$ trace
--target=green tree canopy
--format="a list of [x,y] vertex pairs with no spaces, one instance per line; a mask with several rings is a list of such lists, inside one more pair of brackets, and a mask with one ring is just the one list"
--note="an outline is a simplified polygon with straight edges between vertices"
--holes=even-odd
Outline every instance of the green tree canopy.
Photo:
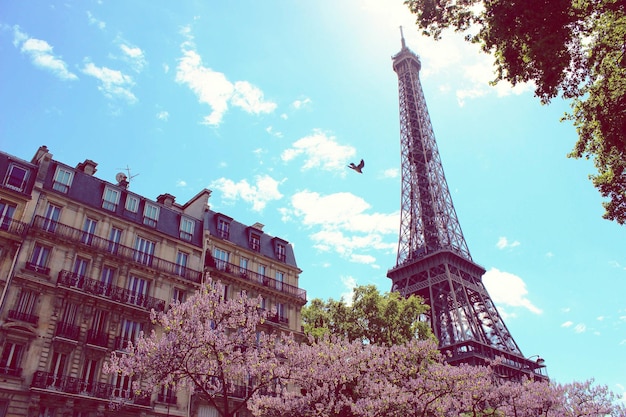
[[503,80],[516,84],[522,82],[534,82],[536,95],[544,104],[559,96],[571,100],[572,111],[564,117],[574,123],[579,137],[570,157],[593,159],[598,172],[590,176],[594,185],[607,200],[603,204],[606,211],[603,217],[623,225],[626,220],[626,2],[622,0],[406,0],[405,3],[417,17],[417,24],[424,34],[439,39],[446,28],[467,33],[466,39],[481,46],[482,50],[493,55],[495,59],[496,76],[493,83]]
[[314,299],[302,309],[302,314],[305,333],[312,336],[318,340],[325,335],[344,337],[350,341],[360,340],[365,343],[377,344],[389,346],[405,342],[414,339],[426,339],[434,337],[428,324],[419,319],[429,308],[419,296],[412,296],[405,298],[397,292],[380,293],[374,285],[356,286],[350,305],[343,298],[338,301],[331,299],[324,301],[320,299]]

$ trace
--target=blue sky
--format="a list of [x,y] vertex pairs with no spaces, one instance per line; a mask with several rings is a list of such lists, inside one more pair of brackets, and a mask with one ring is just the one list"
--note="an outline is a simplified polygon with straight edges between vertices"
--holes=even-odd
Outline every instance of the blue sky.
[[[493,77],[492,59],[451,33],[438,43],[420,36],[401,0],[360,0],[298,2],[281,0],[224,2],[104,1],[4,1],[0,3],[0,149],[28,160],[40,145],[47,145],[56,159],[74,166],[88,158],[98,162],[97,176],[113,183],[116,173],[130,167],[131,190],[152,198],[169,192],[182,204],[203,188],[213,189],[210,206],[246,224],[263,223],[267,232],[292,242],[302,272],[300,283],[310,298],[340,298],[358,284],[375,284],[384,292],[391,288],[386,273],[395,263],[399,224],[400,186],[400,155],[397,80],[390,57],[399,51],[401,24],[409,47],[422,57],[421,79],[450,191],[472,258],[487,270],[484,281],[516,341],[526,356],[544,356],[550,377],[560,383],[591,378],[622,395],[626,390],[626,258],[623,227],[602,219],[601,198],[586,177],[594,171],[590,161],[566,159],[577,138],[573,126],[558,121],[569,106],[559,101],[541,107],[528,85],[487,85]],[[362,176],[346,168],[347,162],[367,161]]]

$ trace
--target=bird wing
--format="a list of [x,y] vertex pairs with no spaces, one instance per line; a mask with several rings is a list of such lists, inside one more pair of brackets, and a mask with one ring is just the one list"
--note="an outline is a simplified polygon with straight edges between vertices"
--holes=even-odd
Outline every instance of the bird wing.
[[358,166],[358,167],[362,169],[364,166],[364,161],[362,158]]

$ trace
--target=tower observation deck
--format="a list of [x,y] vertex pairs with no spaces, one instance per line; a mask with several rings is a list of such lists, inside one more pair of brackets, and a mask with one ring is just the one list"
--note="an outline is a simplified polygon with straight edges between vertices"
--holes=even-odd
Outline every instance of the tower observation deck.
[[402,49],[393,58],[393,68],[398,77],[401,151],[401,209],[399,239],[396,265],[386,274],[392,281],[392,290],[407,296],[414,294],[421,296],[430,307],[426,318],[439,342],[439,348],[446,356],[449,363],[480,365],[500,357],[498,372],[507,378],[519,379],[524,375],[546,380],[545,367],[542,359],[534,360],[525,357],[509,332],[482,282],[485,269],[473,262],[456,214],[447,184],[419,77],[421,66],[420,58],[407,47],[402,35]]

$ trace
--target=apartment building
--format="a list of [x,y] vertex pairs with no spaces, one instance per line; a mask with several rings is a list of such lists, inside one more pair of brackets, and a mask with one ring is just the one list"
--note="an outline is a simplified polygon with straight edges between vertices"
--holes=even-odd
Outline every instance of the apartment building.
[[210,190],[202,190],[186,203],[178,204],[172,194],[161,194],[154,200],[132,192],[127,177],[121,172],[112,183],[96,177],[97,163],[88,159],[73,167],[55,160],[46,147],[41,146],[30,162],[0,152],[0,353],[0,416],[54,417],[139,416],[207,416],[216,412],[199,400],[183,393],[167,390],[139,396],[132,391],[130,378],[102,373],[102,364],[112,351],[121,351],[143,331],[151,331],[149,311],[165,311],[173,300],[183,300],[200,286],[207,276],[226,284],[225,297],[231,297],[243,290],[252,296],[261,295],[264,307],[276,310],[267,325],[283,331],[301,332],[300,308],[306,303],[306,292],[298,286],[299,273],[292,247],[286,240],[264,234],[262,224],[245,225],[209,207]]

